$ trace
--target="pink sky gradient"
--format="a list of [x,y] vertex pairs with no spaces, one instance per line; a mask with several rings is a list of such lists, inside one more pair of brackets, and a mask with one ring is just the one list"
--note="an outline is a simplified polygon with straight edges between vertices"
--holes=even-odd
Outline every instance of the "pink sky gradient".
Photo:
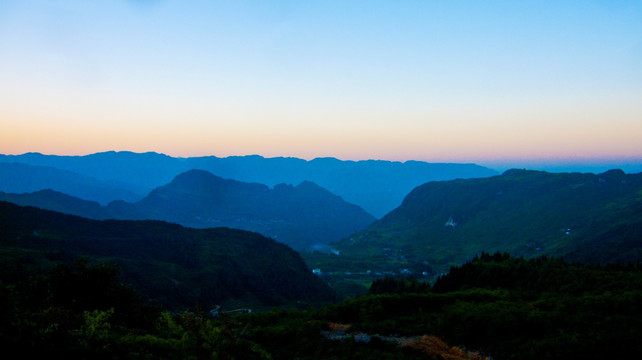
[[33,153],[79,155],[111,150],[154,151],[176,156],[231,155],[295,156],[307,159],[330,156],[342,159],[372,159],[491,163],[565,161],[642,160],[642,4],[636,1],[611,3],[600,1],[480,5],[476,1],[386,4],[373,2],[297,4],[283,2],[209,3],[158,1],[146,6],[122,0],[113,4],[9,0],[0,4],[0,154]]

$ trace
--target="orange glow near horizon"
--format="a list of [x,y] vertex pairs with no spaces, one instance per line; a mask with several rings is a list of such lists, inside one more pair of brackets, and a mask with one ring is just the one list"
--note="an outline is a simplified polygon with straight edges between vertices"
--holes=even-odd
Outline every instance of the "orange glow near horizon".
[[44,121],[36,122],[18,121],[8,125],[3,125],[0,146],[0,153],[17,154],[32,152],[61,155],[82,155],[111,150],[141,152],[153,151],[179,157],[202,156],[227,156],[257,154],[267,157],[290,156],[308,159],[329,156],[347,160],[376,159],[404,161],[417,160],[448,162],[494,162],[512,159],[605,158],[617,158],[641,159],[640,134],[633,131],[624,131],[611,127],[591,127],[577,128],[564,124],[540,128],[512,126],[504,127],[501,132],[490,126],[472,126],[462,129],[451,126],[427,128],[408,132],[404,128],[386,127],[375,128],[366,133],[337,127],[317,127],[307,130],[300,128],[270,130],[268,126],[252,131],[240,127],[223,129],[187,127],[150,127],[145,124],[133,123],[128,126],[113,126],[69,121],[51,122]]
[[42,8],[28,0],[3,2],[0,45],[0,154],[35,152],[64,155],[83,155],[105,151],[158,152],[173,156],[222,156],[256,154],[267,157],[288,156],[303,158],[332,157],[349,160],[369,159],[491,163],[514,161],[558,161],[562,159],[642,159],[642,46],[642,3],[615,3],[487,4],[476,1],[393,4],[369,3],[366,17],[362,7],[338,2],[315,2],[302,7],[277,4],[250,6],[235,3],[159,1],[141,9],[129,1],[107,4],[99,2],[58,2]]
[[[121,108],[111,112],[97,110],[95,117],[89,107],[71,107],[62,111],[45,107],[40,109],[11,108],[0,110],[0,153],[15,154],[30,152],[63,155],[84,155],[103,151],[120,150],[139,152],[153,151],[179,157],[200,156],[227,156],[256,154],[268,157],[288,156],[310,159],[318,157],[333,157],[349,160],[376,159],[401,161],[418,160],[441,162],[499,162],[513,159],[532,160],[551,159],[642,159],[642,149],[642,105],[622,103],[619,107],[592,104],[584,108],[552,107],[545,110],[481,107],[472,109],[474,116],[461,110],[433,109],[429,111],[422,109],[408,109],[398,113],[382,108],[358,112],[342,110],[322,112],[318,110],[289,113],[287,107],[262,115],[253,110],[240,110],[235,113],[230,109],[219,110],[215,113],[198,109],[203,113],[185,112],[179,118],[177,109],[164,108],[160,111]],[[307,121],[297,121],[298,116]]]

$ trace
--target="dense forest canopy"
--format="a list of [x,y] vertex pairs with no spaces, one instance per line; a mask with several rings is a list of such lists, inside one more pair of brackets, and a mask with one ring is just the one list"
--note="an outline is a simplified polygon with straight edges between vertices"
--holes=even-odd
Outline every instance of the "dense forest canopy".
[[543,257],[527,260],[499,253],[491,254],[483,253],[472,261],[452,269],[432,286],[407,278],[387,278],[375,282],[367,295],[316,308],[302,310],[282,309],[247,314],[223,311],[214,315],[199,306],[184,311],[169,313],[159,304],[141,296],[130,286],[123,285],[117,266],[83,261],[57,266],[47,273],[19,278],[4,276],[0,281],[1,305],[0,340],[5,350],[15,350],[30,356],[64,356],[70,359],[149,359],[317,359],[321,358],[350,359],[570,359],[638,358],[642,353],[638,337],[642,329],[642,268],[641,264],[589,265]]
[[3,272],[9,276],[32,273],[49,269],[58,263],[70,263],[81,257],[103,262],[116,263],[122,268],[124,279],[139,289],[144,295],[156,299],[172,310],[193,306],[198,303],[207,308],[216,304],[235,303],[244,306],[272,306],[299,303],[303,304],[320,303],[334,299],[334,292],[310,271],[298,254],[289,247],[255,233],[224,228],[193,229],[158,221],[96,221],[29,207],[21,207],[0,201],[0,245]]

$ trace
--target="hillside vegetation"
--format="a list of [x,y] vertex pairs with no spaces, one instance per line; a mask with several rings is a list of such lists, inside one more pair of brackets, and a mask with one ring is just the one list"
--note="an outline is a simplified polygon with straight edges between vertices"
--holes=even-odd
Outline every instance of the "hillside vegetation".
[[58,266],[48,273],[24,279],[1,278],[0,343],[6,351],[18,351],[26,357],[64,357],[70,359],[148,359],[447,359],[451,360],[612,359],[636,359],[642,356],[639,334],[642,330],[642,268],[638,265],[586,265],[542,257],[527,260],[499,253],[482,253],[470,262],[451,269],[450,273],[439,278],[433,287],[413,279],[385,278],[374,283],[368,295],[317,308],[303,310],[281,309],[249,314],[220,314],[216,317],[199,307],[171,314],[141,298],[133,289],[119,282],[117,267],[103,264],[89,265],[83,262]]
[[330,305],[321,310],[321,316],[335,322],[352,324],[353,332],[389,334],[405,337],[426,334],[439,337],[449,344],[460,346],[489,355],[494,359],[614,359],[637,358],[642,355],[642,347],[638,339],[642,326],[642,269],[639,264],[585,265],[547,257],[538,257],[531,259],[515,258],[505,253],[484,253],[467,263],[451,268],[448,274],[439,278],[431,289],[417,281],[387,279],[379,280],[373,284],[370,295],[344,301],[336,305]]
[[[347,258],[359,258],[388,267],[414,269],[416,274],[424,271],[436,273],[446,272],[450,266],[464,263],[482,251],[500,251],[528,258],[543,255],[563,257],[569,260],[600,263],[638,261],[642,252],[642,174],[625,174],[617,169],[600,174],[561,173],[557,174],[523,170],[510,170],[502,175],[489,178],[431,182],[416,188],[405,198],[401,206],[367,228],[335,244],[335,248]],[[338,264],[340,257],[335,256],[333,261]]]
[[8,280],[45,271],[60,263],[69,264],[82,257],[95,261],[118,264],[122,268],[124,280],[138,289],[144,296],[154,299],[170,309],[188,308],[198,304],[207,308],[217,304],[259,307],[292,304],[322,303],[334,299],[333,291],[310,271],[297,253],[287,246],[255,233],[225,228],[193,229],[158,221],[97,221],[29,207],[22,207],[0,201],[0,254],[3,260],[1,266],[3,279]]

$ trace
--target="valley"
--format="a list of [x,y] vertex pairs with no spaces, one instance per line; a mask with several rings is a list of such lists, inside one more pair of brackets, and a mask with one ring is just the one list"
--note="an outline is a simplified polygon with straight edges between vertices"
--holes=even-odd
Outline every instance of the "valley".
[[[135,359],[141,346],[158,358],[174,359],[181,353],[203,358],[199,343],[242,358],[315,359],[321,354],[338,359],[360,356],[371,359],[393,356],[415,359],[535,359],[545,352],[553,358],[640,354],[632,335],[642,327],[637,320],[642,244],[642,175],[613,170],[598,174],[511,170],[489,177],[426,182],[410,190],[399,206],[378,219],[315,183],[305,180],[296,185],[250,183],[221,177],[204,170],[192,169],[179,174],[136,201],[114,199],[105,204],[47,188],[18,192],[0,192],[0,290],[7,300],[0,332],[6,347],[24,347],[26,337],[39,344],[31,352],[47,351]],[[75,175],[66,174],[50,185],[68,182],[71,187],[82,188]],[[41,165],[13,165],[3,168],[42,172]],[[87,330],[99,325],[102,336]],[[191,339],[180,347],[177,338]],[[55,335],[55,340],[45,335],[43,328]]]
[[7,359],[138,360],[642,360],[642,1],[193,1],[159,0],[82,1],[0,0],[0,346]]

